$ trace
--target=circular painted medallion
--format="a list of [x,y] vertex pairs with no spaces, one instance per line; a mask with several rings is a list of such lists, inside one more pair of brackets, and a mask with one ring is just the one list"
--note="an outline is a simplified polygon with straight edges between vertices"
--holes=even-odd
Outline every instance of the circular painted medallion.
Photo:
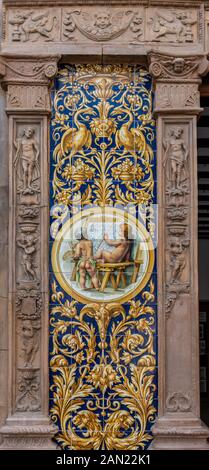
[[109,208],[98,208],[86,209],[70,218],[63,226],[59,232],[53,244],[52,253],[52,267],[57,280],[66,293],[80,302],[84,303],[93,302],[112,302],[116,301],[122,303],[129,300],[140,292],[147,283],[152,273],[154,264],[154,248],[150,235],[145,228],[135,217],[120,209]]

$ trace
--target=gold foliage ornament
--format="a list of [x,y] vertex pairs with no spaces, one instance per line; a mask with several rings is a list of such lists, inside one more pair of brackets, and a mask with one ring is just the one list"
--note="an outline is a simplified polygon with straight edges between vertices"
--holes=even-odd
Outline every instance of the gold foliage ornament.
[[[64,296],[54,282],[52,299],[56,304],[52,309],[50,322],[53,329],[53,347],[50,364],[53,375],[53,383],[51,387],[53,402],[51,409],[51,415],[54,422],[59,425],[60,430],[56,437],[57,442],[64,448],[77,450],[102,449],[130,450],[144,448],[151,438],[146,428],[154,421],[156,410],[153,403],[156,386],[154,382],[155,370],[155,354],[153,348],[154,324],[154,308],[149,305],[154,300],[154,284],[150,280],[149,289],[143,293],[144,303],[132,300],[127,313],[124,307],[115,303],[106,305],[93,303],[85,306],[79,311],[75,301],[64,300]],[[89,318],[94,317],[94,326],[89,322]],[[99,336],[98,348],[94,339]],[[69,356],[71,358],[70,367],[68,360]],[[60,336],[61,331],[64,335]]]
[[[147,205],[153,202],[154,179],[153,174],[154,157],[153,144],[155,137],[155,123],[152,116],[152,91],[148,85],[150,79],[146,70],[141,67],[134,69],[128,66],[77,66],[75,70],[70,71],[66,68],[60,70],[57,79],[58,86],[55,92],[53,101],[54,111],[52,139],[54,143],[53,158],[54,162],[53,183],[53,199],[60,204],[65,204],[75,213],[77,207],[95,204],[99,206],[113,205],[113,201],[122,205],[132,204],[137,205],[142,203]],[[133,176],[132,167],[137,181],[137,188],[132,184]],[[120,185],[121,180],[125,186]]]
[[[151,428],[156,416],[157,378],[155,337],[156,333],[156,300],[153,269],[154,265],[154,252],[153,248],[150,265],[143,257],[142,272],[149,272],[140,288],[132,289],[133,275],[130,266],[125,276],[127,295],[123,296],[123,284],[118,281],[117,290],[110,295],[110,285],[104,291],[89,294],[88,286],[84,292],[76,296],[74,290],[67,291],[60,280],[63,274],[69,275],[70,261],[64,259],[71,248],[72,237],[69,231],[68,244],[60,256],[67,269],[54,269],[52,248],[52,270],[50,316],[50,415],[57,428],[56,441],[64,450],[131,450],[147,448],[152,438]],[[53,111],[51,126],[52,166],[51,183],[52,187],[51,234],[55,240],[53,246],[58,246],[62,237],[63,227],[76,223],[80,216],[92,210],[92,217],[100,217],[97,213],[108,209],[110,222],[114,211],[114,225],[120,222],[119,211],[125,212],[130,205],[138,210],[141,203],[150,208],[147,224],[150,234],[154,233],[154,215],[150,205],[155,201],[155,183],[154,172],[156,163],[154,151],[155,135],[155,124],[152,114],[152,98],[151,80],[146,70],[140,66],[132,67],[124,65],[79,65],[75,66],[61,66],[55,81],[55,86],[52,93]],[[132,214],[133,222],[131,226],[136,229],[140,242],[139,229]],[[117,280],[117,272],[111,276]]]

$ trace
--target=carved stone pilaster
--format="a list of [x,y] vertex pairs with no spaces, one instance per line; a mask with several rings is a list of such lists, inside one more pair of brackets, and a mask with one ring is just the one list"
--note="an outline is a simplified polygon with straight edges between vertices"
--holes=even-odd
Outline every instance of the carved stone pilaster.
[[206,441],[209,430],[201,424],[199,417],[199,347],[198,332],[199,328],[198,313],[197,238],[197,180],[196,117],[200,110],[198,87],[201,81],[201,75],[207,71],[208,63],[205,57],[201,56],[174,57],[157,53],[150,53],[150,71],[153,76],[155,89],[155,112],[157,119],[158,200],[159,228],[158,260],[159,359],[159,416],[153,428],[154,441],[151,447],[155,449],[209,449]]
[[23,448],[34,449],[51,449],[56,448],[51,440],[54,430],[49,421],[48,412],[48,290],[47,257],[48,250],[47,241],[48,229],[46,221],[48,217],[48,192],[46,182],[48,178],[48,115],[50,111],[50,82],[57,70],[57,58],[47,58],[43,60],[27,59],[16,59],[1,57],[0,62],[0,70],[2,70],[2,84],[6,91],[7,105],[6,109],[9,117],[9,143],[10,204],[9,225],[9,268],[10,272],[9,287],[9,296],[10,300],[9,315],[9,381],[8,388],[11,392],[9,399],[8,415],[6,423],[0,431],[2,439],[1,449],[19,449]]

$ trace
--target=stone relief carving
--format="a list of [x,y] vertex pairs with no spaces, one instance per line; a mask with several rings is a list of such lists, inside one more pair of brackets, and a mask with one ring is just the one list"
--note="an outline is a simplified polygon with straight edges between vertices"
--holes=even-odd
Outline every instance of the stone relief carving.
[[34,194],[34,192],[39,192],[40,188],[40,184],[39,180],[40,176],[39,159],[39,145],[35,137],[35,129],[32,127],[28,127],[23,130],[23,135],[13,142],[16,149],[16,152],[14,160],[14,164],[17,169],[17,172],[19,180],[18,192],[24,195],[30,194]]
[[[14,59],[12,58],[6,61],[2,57],[0,60],[0,74],[2,77],[6,77],[5,85],[8,86],[8,92],[10,95],[10,90],[19,90],[19,93],[17,93],[18,98],[25,100],[25,97],[21,96],[20,90],[22,85],[24,85],[25,92],[28,99],[30,99],[30,92],[33,88],[34,92],[34,101],[36,96],[36,91],[38,92],[37,95],[38,99],[40,97],[41,87],[42,89],[42,97],[44,89],[44,95],[49,85],[49,81],[56,75],[57,71],[57,61],[60,56],[47,57],[46,55],[45,60],[38,59],[38,60],[17,59],[19,58]],[[33,102],[31,102],[31,109],[33,109]],[[1,83],[4,85],[4,78]],[[28,108],[30,103],[28,102]]]
[[33,365],[36,355],[38,351],[40,342],[39,333],[41,326],[40,320],[23,319],[19,327],[18,331],[21,339],[21,347],[20,356],[24,362],[24,367],[29,367]]
[[17,42],[18,41],[24,41],[22,42],[32,41],[34,42],[40,39],[44,41],[53,41],[55,38],[55,27],[57,24],[57,17],[49,11],[28,10],[30,11],[23,10],[19,10],[14,12],[13,16],[9,19],[9,23],[12,27],[12,40]]
[[49,96],[47,87],[39,86],[41,87],[35,86],[31,86],[9,85],[8,89],[7,98],[7,109],[14,108],[27,108],[44,109],[49,108]]
[[178,108],[176,107],[183,108],[194,107],[199,108],[199,96],[198,85],[194,84],[186,84],[188,85],[180,84],[162,84],[158,84],[157,103],[156,107],[160,109],[165,108]]
[[190,288],[190,283],[186,273],[188,255],[187,251],[190,244],[188,232],[188,227],[187,223],[188,211],[186,198],[189,191],[189,169],[188,165],[189,155],[189,150],[186,142],[184,128],[179,126],[173,126],[168,129],[167,138],[163,143],[164,151],[164,156],[163,163],[165,178],[165,186],[167,209],[167,241],[166,243],[168,252],[166,266],[166,284],[165,288],[166,316],[168,317],[174,306],[176,301],[182,293],[188,293]]
[[168,79],[174,81],[178,80],[181,78],[184,82],[188,77],[191,81],[194,78],[198,78],[198,76],[202,75],[207,71],[208,67],[208,62],[206,58],[201,56],[194,60],[194,57],[174,57],[158,53],[150,53],[150,72],[154,78],[161,79]]
[[170,392],[167,397],[166,400],[166,407],[167,411],[172,412],[187,412],[191,410],[191,397],[190,393],[174,392]]
[[175,127],[170,130],[168,138],[164,143],[164,160],[163,165],[166,169],[167,183],[167,189],[172,195],[181,194],[188,191],[188,148],[185,142],[183,137],[184,129],[180,127]]
[[17,392],[16,397],[16,411],[40,411],[40,398],[39,394],[40,384],[39,371],[35,370],[18,370]]
[[197,24],[197,20],[196,13],[190,11],[180,10],[169,10],[155,9],[151,15],[149,21],[150,26],[153,39],[153,41],[175,42],[179,43],[190,42],[194,42],[194,31],[193,26]]
[[33,219],[38,217],[39,213],[39,208],[36,206],[34,206],[22,205],[18,207],[18,215],[20,218],[21,219]]
[[121,36],[126,35],[126,42],[133,44],[142,41],[168,43],[175,43],[179,45],[201,41],[201,16],[198,8],[187,9],[175,8],[165,9],[140,6],[139,10],[135,5],[127,7],[127,5],[121,6],[108,5],[108,7],[86,5],[79,8],[76,3],[70,8],[65,7],[45,9],[43,1],[39,9],[35,8],[31,9],[6,7],[4,25],[5,39],[14,43],[23,42],[53,42],[68,41],[77,43],[80,41],[82,44],[85,38],[91,41],[100,42],[116,41]]
[[142,30],[141,26],[143,22],[143,19],[139,12],[128,10],[110,10],[99,10],[95,13],[93,12],[91,16],[88,11],[78,10],[68,11],[65,13],[63,22],[64,26],[64,32],[63,32],[65,39],[71,40],[75,37],[71,35],[77,28],[84,36],[93,41],[108,41],[122,35],[125,31],[129,29],[135,34],[133,39],[138,40],[142,34]]
[[[186,265],[186,248],[188,248],[190,243],[188,239],[184,238],[180,238],[184,229],[178,227],[173,226],[168,228],[172,236],[169,240],[170,260],[170,266],[169,264],[170,272],[170,284],[174,284],[178,283],[181,279],[181,275]],[[175,235],[180,235],[178,236]]]
[[27,279],[32,280],[36,279],[36,272],[34,262],[34,255],[36,252],[36,244],[38,240],[37,227],[35,224],[25,224],[20,227],[20,234],[17,238],[17,244],[22,250],[22,263],[24,270],[25,276],[26,274]]
[[42,303],[42,299],[39,291],[38,291],[34,289],[22,289],[18,284],[18,290],[16,300],[16,314],[18,319],[25,320],[39,320],[41,317]]

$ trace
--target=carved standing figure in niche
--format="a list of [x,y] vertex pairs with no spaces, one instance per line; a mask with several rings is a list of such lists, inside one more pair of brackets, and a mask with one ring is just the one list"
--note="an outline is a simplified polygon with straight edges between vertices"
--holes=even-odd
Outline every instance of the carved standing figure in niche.
[[182,193],[182,182],[187,179],[187,173],[186,168],[188,156],[188,149],[182,137],[183,135],[183,128],[178,127],[170,130],[169,139],[164,143],[165,153],[164,166],[168,167],[167,168],[167,176],[168,180],[171,184],[172,188],[171,188],[174,192],[178,193],[180,190]]
[[38,161],[39,155],[39,145],[34,137],[35,129],[30,127],[24,129],[22,137],[17,139],[14,143],[16,149],[16,153],[14,163],[15,166],[18,165],[18,171],[19,177],[22,182],[22,194],[33,194],[38,188],[34,184],[35,180],[36,180],[40,177],[40,173]]

